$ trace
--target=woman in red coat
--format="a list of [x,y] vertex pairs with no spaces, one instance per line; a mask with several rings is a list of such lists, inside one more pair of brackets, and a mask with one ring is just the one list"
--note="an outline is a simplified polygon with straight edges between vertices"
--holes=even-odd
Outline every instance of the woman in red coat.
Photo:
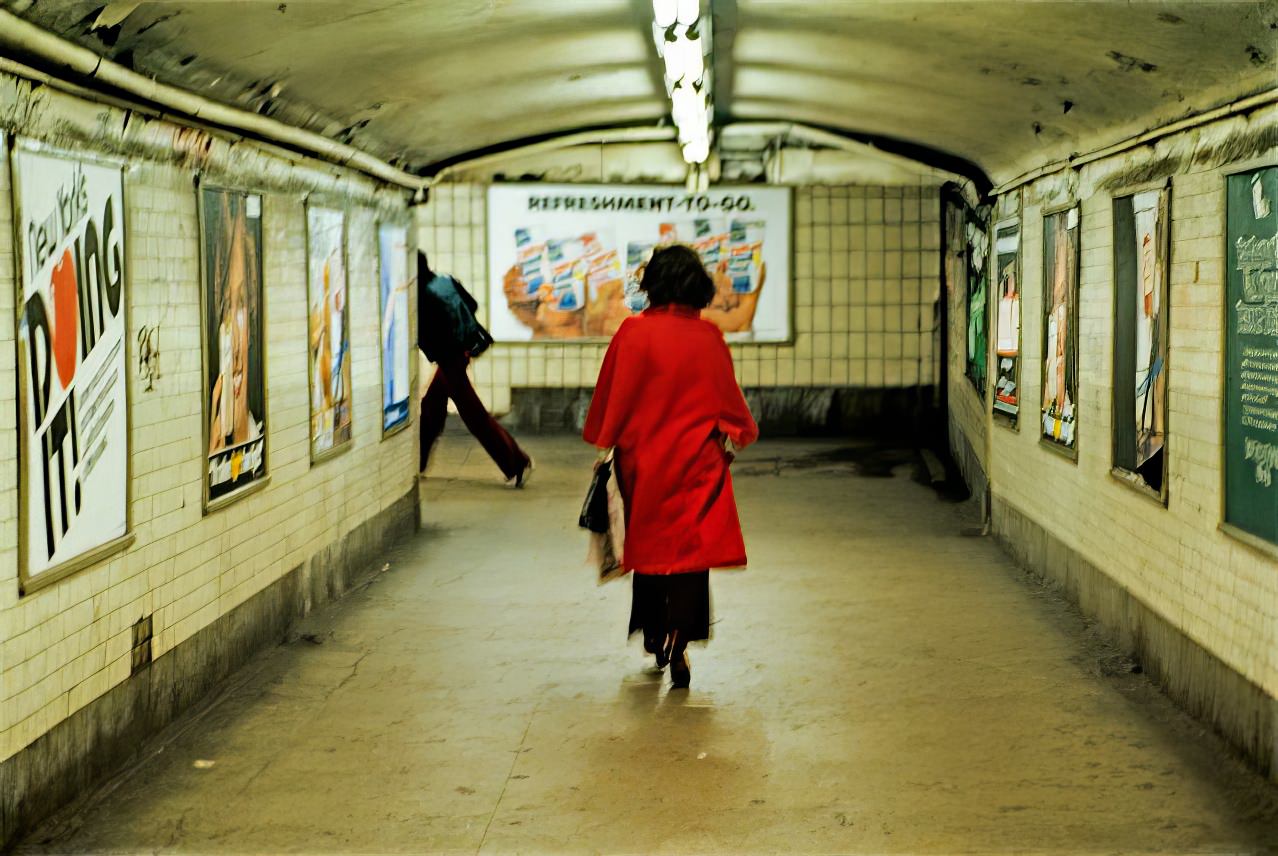
[[710,638],[709,568],[742,567],[747,561],[728,468],[736,451],[756,440],[759,433],[735,378],[730,353],[719,328],[699,316],[716,291],[697,254],[686,246],[676,245],[656,250],[644,270],[640,287],[650,305],[644,312],[623,322],[611,341],[596,385],[583,437],[598,448],[614,448],[614,468],[626,510],[625,567],[635,572],[630,632],[643,631],[646,651],[655,654],[659,668],[670,662],[673,686],[688,687],[690,671],[685,649],[688,642]]

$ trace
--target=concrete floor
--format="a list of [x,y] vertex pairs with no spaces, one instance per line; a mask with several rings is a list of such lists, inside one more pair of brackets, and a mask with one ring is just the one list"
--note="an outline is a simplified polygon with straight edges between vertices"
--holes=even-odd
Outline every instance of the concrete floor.
[[526,491],[510,491],[470,438],[449,434],[422,489],[425,530],[414,542],[388,554],[389,569],[333,608],[308,618],[291,642],[260,655],[207,706],[149,746],[145,761],[29,838],[18,852],[903,853],[1257,853],[1278,851],[1275,793],[1087,633],[1084,623],[1051,595],[1026,581],[989,539],[961,536],[965,512],[908,479],[859,477],[829,443],[764,443],[740,460],[737,487],[753,567],[712,577],[718,622],[709,648],[693,651],[693,689],[671,692],[624,636],[629,584],[594,585],[575,520],[593,453],[568,438],[529,441],[540,468]]

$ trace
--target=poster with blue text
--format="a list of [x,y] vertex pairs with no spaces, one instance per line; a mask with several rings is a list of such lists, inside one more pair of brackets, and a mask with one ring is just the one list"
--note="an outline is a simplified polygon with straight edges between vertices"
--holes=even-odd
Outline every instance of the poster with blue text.
[[409,303],[409,276],[408,233],[405,227],[382,223],[378,228],[380,296],[383,433],[386,434],[407,423],[409,415],[410,356]]
[[17,337],[21,498],[20,577],[24,589],[44,583],[112,549],[127,535],[129,437],[127,412],[126,261],[122,170],[117,167],[24,145],[14,149],[12,162],[18,215],[19,297]]

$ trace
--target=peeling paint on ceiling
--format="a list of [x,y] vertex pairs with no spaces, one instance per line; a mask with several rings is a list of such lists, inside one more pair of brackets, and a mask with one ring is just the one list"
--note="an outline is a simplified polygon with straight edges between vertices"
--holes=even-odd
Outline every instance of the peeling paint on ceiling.
[[[1275,86],[1278,13],[1266,2],[1065,2],[866,0],[713,0],[727,56],[716,56],[719,120],[783,120],[895,139],[969,160],[999,182],[1025,169]],[[81,0],[5,0],[1,5],[58,34],[157,79],[348,142],[407,169],[423,171],[472,151],[588,127],[659,123],[669,107],[655,70],[647,0],[252,0],[101,3]]]

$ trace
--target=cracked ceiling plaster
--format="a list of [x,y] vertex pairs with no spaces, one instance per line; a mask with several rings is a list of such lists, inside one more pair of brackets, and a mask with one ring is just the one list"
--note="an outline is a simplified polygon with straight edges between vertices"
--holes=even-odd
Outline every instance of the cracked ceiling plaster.
[[[967,161],[998,183],[1023,170],[1275,86],[1278,6],[1257,2],[915,2],[911,0],[714,0],[718,121],[794,120],[865,137],[902,141],[908,153]],[[146,75],[345,141],[412,171],[425,173],[472,153],[586,128],[658,124],[669,111],[649,33],[649,0],[210,0],[103,4],[77,0],[4,0],[7,9]]]

